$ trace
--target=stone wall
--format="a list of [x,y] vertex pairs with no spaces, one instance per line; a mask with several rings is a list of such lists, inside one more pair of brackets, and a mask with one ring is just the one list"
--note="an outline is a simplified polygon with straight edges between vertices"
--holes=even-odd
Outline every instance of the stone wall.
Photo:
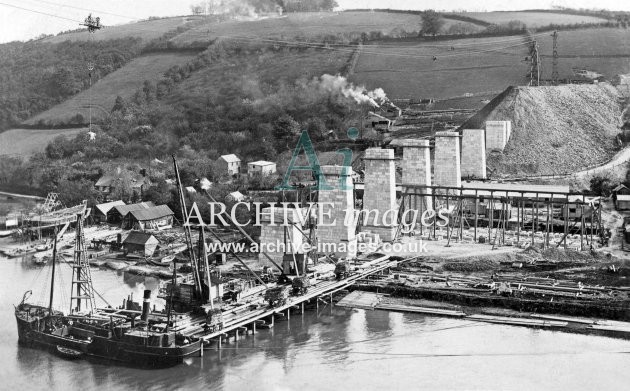
[[[368,148],[365,154],[365,186],[363,200],[363,209],[366,211],[379,211],[378,220],[376,220],[374,212],[370,213],[363,222],[364,230],[379,234],[382,241],[392,241],[395,235],[397,224],[391,224],[392,220],[395,222],[398,208],[396,203],[395,176],[395,166],[394,149]],[[383,217],[385,213],[387,217],[387,225],[384,224]]]
[[[325,208],[326,215],[322,214],[323,219],[318,221],[317,234],[318,243],[332,243],[337,244],[344,243],[347,249],[352,250],[343,252],[337,251],[336,255],[342,257],[352,257],[356,256],[356,226],[352,224],[346,224],[345,219],[347,213],[351,216],[355,216],[354,199],[354,187],[352,179],[353,172],[351,167],[337,166],[322,166],[321,169],[328,186],[333,188],[329,190],[320,190],[318,193],[318,201],[321,207]],[[330,212],[330,217],[327,217],[328,212]],[[333,223],[334,221],[334,225],[328,226]]]
[[[299,213],[304,214],[305,210],[301,209],[284,209],[280,207],[275,207],[273,217],[271,214],[271,208],[264,208],[261,212],[261,226],[260,245],[266,247],[270,244],[277,246],[283,243],[288,254],[291,243],[294,250],[300,250],[303,242],[306,242],[304,236],[300,231],[302,228],[299,217]],[[281,264],[285,251],[281,248],[276,248],[272,251],[265,251],[269,257],[277,263]],[[259,261],[263,262],[268,261],[261,251],[259,255]],[[284,216],[286,210],[286,222]],[[301,251],[294,251],[298,253]]]
[[436,186],[461,187],[461,170],[460,151],[459,132],[440,131],[442,132],[436,132],[435,141],[435,149],[434,182]]
[[486,179],[486,158],[485,135],[484,129],[463,129],[462,146],[461,169],[462,177],[467,178]]
[[486,147],[488,151],[495,150],[503,151],[508,141],[511,134],[511,121],[486,121]]

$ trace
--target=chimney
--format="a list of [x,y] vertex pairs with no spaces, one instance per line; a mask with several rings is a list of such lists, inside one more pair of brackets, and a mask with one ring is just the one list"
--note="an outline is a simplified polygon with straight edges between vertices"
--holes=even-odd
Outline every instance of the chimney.
[[141,318],[143,321],[147,321],[150,311],[150,304],[151,290],[144,290],[144,295],[142,313]]

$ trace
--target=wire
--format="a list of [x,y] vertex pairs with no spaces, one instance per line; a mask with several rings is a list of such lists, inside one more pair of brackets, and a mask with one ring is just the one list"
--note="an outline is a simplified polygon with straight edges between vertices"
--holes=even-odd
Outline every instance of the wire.
[[[383,52],[362,50],[361,54],[367,54],[387,56],[392,57],[415,58],[430,58],[434,57],[445,58],[467,56],[471,54],[490,53],[509,55],[515,55],[518,53],[502,53],[498,51],[502,50],[529,45],[532,42],[523,42],[518,44],[485,50],[472,50],[465,53],[445,54],[438,53],[422,55],[415,54],[395,53],[389,53]],[[358,48],[349,46],[346,48],[341,48],[329,47],[325,44],[318,44],[293,41],[287,41],[241,36],[216,36],[219,38],[223,38],[239,40],[264,42],[284,44],[290,46],[317,48],[334,51],[353,53]]]
[[49,13],[35,10],[18,6],[10,4],[0,2],[0,5],[4,5],[5,6],[23,10],[26,11],[45,15],[57,18],[75,22],[80,23],[82,23],[82,21],[69,18]]
[[54,5],[59,7],[63,7],[76,9],[78,10],[87,11],[95,13],[104,14],[120,17],[132,20],[139,20],[142,18],[135,18],[128,16],[109,12],[91,9],[79,7],[74,6],[66,4],[59,4],[52,2],[44,0],[30,0],[28,1],[33,1]]

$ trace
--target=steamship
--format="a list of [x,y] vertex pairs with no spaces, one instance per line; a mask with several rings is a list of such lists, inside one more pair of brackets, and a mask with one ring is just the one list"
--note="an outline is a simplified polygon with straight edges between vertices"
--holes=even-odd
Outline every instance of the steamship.
[[95,305],[89,265],[86,259],[83,231],[83,217],[79,214],[77,221],[71,294],[71,312],[67,314],[53,308],[55,268],[57,253],[57,243],[56,238],[53,250],[50,301],[48,306],[27,303],[32,291],[27,291],[20,302],[15,308],[19,343],[23,345],[48,349],[66,358],[91,357],[115,361],[134,366],[151,367],[163,367],[176,365],[183,362],[185,358],[198,354],[203,345],[198,338],[178,333],[181,323],[186,323],[187,314],[172,314],[172,305],[167,305],[166,313],[151,311],[151,290],[145,290],[142,306],[131,298],[124,300],[122,307],[97,309]]

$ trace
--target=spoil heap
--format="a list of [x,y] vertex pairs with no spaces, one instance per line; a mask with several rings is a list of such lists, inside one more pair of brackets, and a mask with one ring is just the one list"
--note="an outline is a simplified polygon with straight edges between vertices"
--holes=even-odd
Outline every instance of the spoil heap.
[[582,170],[586,166],[597,165],[611,158],[618,148],[614,140],[621,125],[621,107],[618,100],[619,94],[615,88],[608,84],[598,85],[572,85],[510,88],[491,102],[487,107],[469,120],[462,128],[470,127],[474,128],[483,127],[486,120],[512,120],[512,134],[503,154],[489,153],[487,165],[494,175],[560,174]]

